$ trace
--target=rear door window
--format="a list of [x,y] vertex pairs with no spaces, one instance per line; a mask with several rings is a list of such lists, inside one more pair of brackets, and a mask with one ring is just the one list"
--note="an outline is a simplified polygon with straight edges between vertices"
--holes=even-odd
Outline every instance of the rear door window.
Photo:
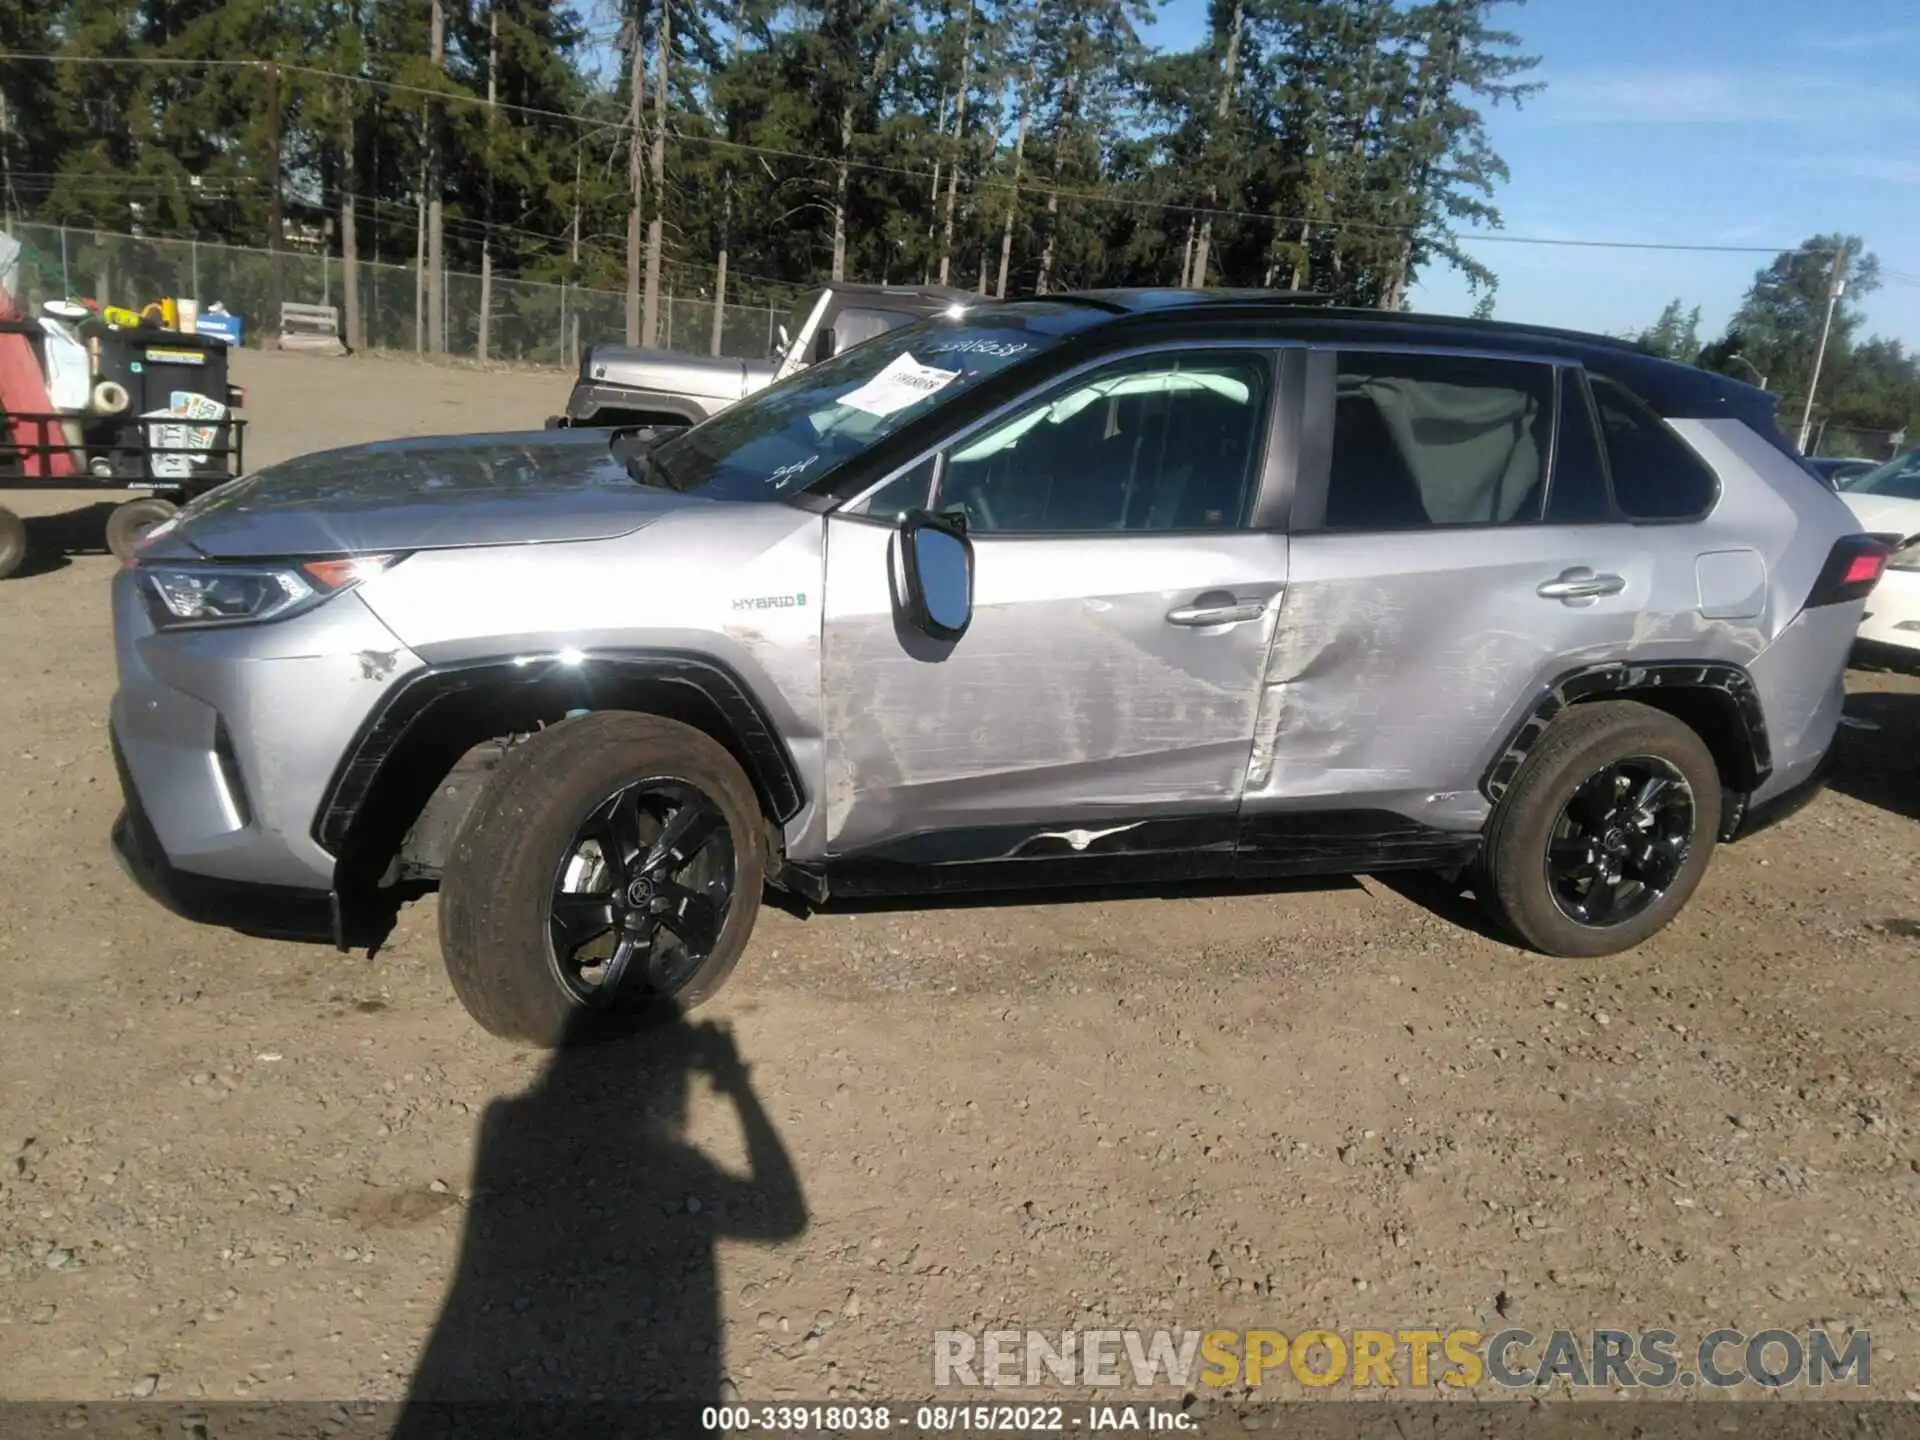
[[1538,521],[1543,517],[1555,413],[1555,369],[1546,363],[1433,353],[1346,351],[1339,353],[1331,464],[1323,526],[1335,530],[1399,530],[1449,526],[1504,526]]

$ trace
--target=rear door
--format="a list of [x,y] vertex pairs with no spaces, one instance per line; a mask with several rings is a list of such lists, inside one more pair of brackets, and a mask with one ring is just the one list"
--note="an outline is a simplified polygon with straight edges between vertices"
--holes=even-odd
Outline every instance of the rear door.
[[1579,370],[1566,362],[1447,350],[1347,346],[1310,351],[1286,596],[1269,661],[1243,809],[1244,840],[1254,860],[1266,845],[1284,849],[1303,812],[1349,811],[1359,833],[1476,829],[1487,811],[1477,781],[1520,713],[1552,678],[1571,667],[1629,656],[1656,585],[1655,562],[1632,528],[1613,519],[1594,415]]
[[[829,849],[919,863],[1180,852],[1227,867],[1275,612],[1287,578],[1287,536],[1260,514],[1274,464],[1275,355],[1263,346],[1152,349],[1088,366],[999,411],[829,520],[823,645]],[[973,621],[962,639],[943,647],[902,625],[896,615],[892,546],[898,514],[928,503],[965,516],[976,557]]]

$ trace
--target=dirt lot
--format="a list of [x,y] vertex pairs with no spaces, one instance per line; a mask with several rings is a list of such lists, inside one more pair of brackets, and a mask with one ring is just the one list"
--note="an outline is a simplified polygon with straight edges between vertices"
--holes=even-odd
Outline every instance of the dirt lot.
[[[118,800],[103,725],[113,681],[98,507],[82,496],[7,497],[31,514],[44,563],[0,587],[0,967],[0,1398],[385,1398],[405,1394],[440,1318],[427,1372],[439,1390],[521,1389],[901,1398],[929,1393],[934,1328],[1201,1327],[1671,1328],[1869,1326],[1874,1395],[1920,1397],[1920,986],[1920,679],[1855,672],[1853,713],[1881,728],[1849,731],[1838,789],[1779,829],[1721,855],[1682,920],[1637,953],[1592,965],[1545,961],[1481,933],[1448,902],[1398,882],[1021,907],[765,918],[731,986],[703,1017],[729,1026],[751,1074],[744,1099],[716,1090],[702,1043],[601,1050],[554,1065],[486,1038],[457,1010],[439,968],[431,901],[412,908],[373,958],[199,929],[159,911],[122,878],[106,846]],[[435,369],[404,362],[245,355],[256,463],[355,438],[536,424],[562,401],[567,377]]]

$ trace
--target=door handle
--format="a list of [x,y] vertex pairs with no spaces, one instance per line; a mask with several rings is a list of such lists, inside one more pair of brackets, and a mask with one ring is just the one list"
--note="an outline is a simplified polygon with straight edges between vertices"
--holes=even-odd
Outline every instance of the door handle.
[[1543,583],[1536,588],[1541,597],[1558,599],[1570,604],[1588,603],[1597,598],[1621,593],[1627,587],[1624,578],[1615,574],[1597,574],[1584,567],[1574,567],[1564,571],[1558,578]]
[[1241,601],[1229,591],[1209,591],[1195,598],[1191,604],[1171,609],[1165,617],[1169,623],[1187,627],[1200,627],[1239,623],[1260,618],[1266,608],[1266,601]]

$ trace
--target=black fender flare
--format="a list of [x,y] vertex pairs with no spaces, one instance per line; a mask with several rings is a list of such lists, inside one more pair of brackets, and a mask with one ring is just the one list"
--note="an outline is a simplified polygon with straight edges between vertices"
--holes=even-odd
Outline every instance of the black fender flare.
[[1748,793],[1759,788],[1772,773],[1770,741],[1756,685],[1743,667],[1728,662],[1675,660],[1642,663],[1616,662],[1579,668],[1560,675],[1538,696],[1485,773],[1479,788],[1489,800],[1497,803],[1507,791],[1530,752],[1553,719],[1572,704],[1616,694],[1649,691],[1709,691],[1725,697],[1737,719],[1733,737]]
[[747,684],[731,668],[705,655],[667,650],[591,650],[561,670],[558,655],[494,657],[427,667],[404,678],[369,716],[338,764],[315,816],[312,834],[318,844],[338,859],[343,854],[387,764],[402,741],[436,707],[483,690],[556,683],[557,677],[578,690],[582,708],[592,708],[593,690],[608,683],[642,682],[691,687],[720,714],[775,822],[784,823],[801,810],[806,795],[799,771],[772,721]]
[[582,428],[622,428],[634,422],[602,420],[603,414],[626,415],[643,413],[668,417],[689,426],[701,423],[712,414],[691,398],[665,392],[629,389],[609,382],[581,380],[570,394],[565,416],[571,426]]

